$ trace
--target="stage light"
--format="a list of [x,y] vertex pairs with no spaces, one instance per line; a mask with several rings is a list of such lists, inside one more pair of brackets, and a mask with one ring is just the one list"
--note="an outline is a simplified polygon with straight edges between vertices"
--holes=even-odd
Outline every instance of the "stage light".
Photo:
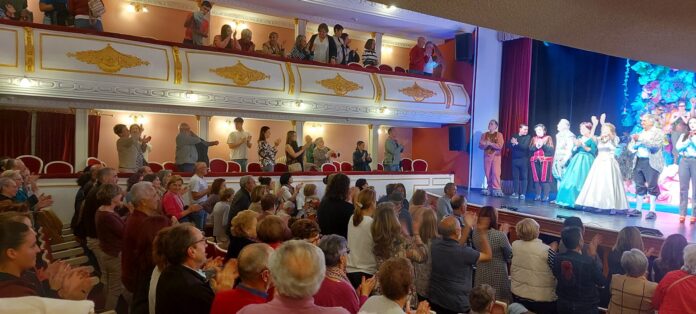
[[28,88],[33,86],[33,81],[25,76],[26,77],[22,77],[18,82],[18,85],[23,88]]
[[126,8],[127,12],[131,13],[135,13],[136,11],[135,4],[133,3],[129,3],[131,4],[128,4]]

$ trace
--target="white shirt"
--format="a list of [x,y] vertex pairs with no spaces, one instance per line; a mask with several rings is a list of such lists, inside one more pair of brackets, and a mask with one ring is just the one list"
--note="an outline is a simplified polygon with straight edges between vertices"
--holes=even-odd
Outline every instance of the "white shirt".
[[405,313],[401,307],[395,302],[382,295],[377,295],[369,298],[363,305],[360,309],[359,314],[403,314]]
[[350,253],[348,257],[347,265],[346,269],[347,273],[361,272],[369,274],[373,274],[377,272],[377,262],[373,251],[374,243],[371,231],[371,226],[373,222],[373,218],[369,216],[363,216],[363,219],[357,227],[353,225],[353,217],[351,216],[348,223],[347,242]]
[[423,72],[432,74],[434,70],[434,68],[439,64],[433,60],[432,56],[430,56],[429,58],[428,56],[428,61],[425,63]]
[[156,289],[161,273],[158,267],[154,267],[151,277],[148,295],[149,314],[156,314],[155,310],[156,302]]
[[218,239],[218,243],[220,239],[226,240],[227,238],[224,227],[227,222],[228,217],[230,208],[230,202],[220,201],[215,204],[212,215],[213,223],[213,235]]
[[245,131],[234,131],[229,134],[227,141],[228,144],[234,144],[239,143],[243,138],[245,141],[243,143],[230,151],[230,160],[241,159],[247,159],[247,152],[248,148],[246,144],[246,138],[247,138],[251,135]]
[[[189,190],[192,192],[200,192],[208,188],[208,183],[202,178],[197,175],[193,175],[190,180],[189,183]],[[194,204],[201,204],[205,202],[208,198],[207,194],[198,199],[194,199],[192,193],[191,195],[191,202]]]
[[327,34],[327,37],[322,41],[318,35],[314,42],[313,61],[324,63],[329,63],[329,40],[331,40]]

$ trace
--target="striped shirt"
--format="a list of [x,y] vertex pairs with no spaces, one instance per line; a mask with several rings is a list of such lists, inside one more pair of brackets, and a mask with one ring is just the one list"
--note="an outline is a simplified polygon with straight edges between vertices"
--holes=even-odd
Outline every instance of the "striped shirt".
[[365,49],[364,53],[362,55],[363,63],[364,67],[370,65],[377,66],[379,62],[378,61],[376,51],[372,50]]

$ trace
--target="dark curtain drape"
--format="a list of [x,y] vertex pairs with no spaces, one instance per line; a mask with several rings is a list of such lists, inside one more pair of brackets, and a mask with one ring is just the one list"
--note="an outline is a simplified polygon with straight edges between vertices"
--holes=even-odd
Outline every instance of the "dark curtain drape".
[[31,154],[31,113],[26,111],[14,110],[0,110],[0,157],[15,157],[26,154]]
[[69,114],[46,112],[38,112],[36,126],[36,140],[35,155],[43,159],[45,163],[52,161],[62,161],[74,163],[75,141],[75,114]]
[[[514,40],[503,42],[500,96],[500,123],[499,128],[507,142],[515,132],[517,132],[520,124],[528,121],[531,68],[532,64],[532,40],[528,38],[522,38]],[[502,174],[502,178],[506,179],[510,178],[510,149],[503,149]]]
[[88,157],[97,157],[98,155],[99,138],[100,130],[100,121],[101,117],[96,115],[90,115],[88,119]]

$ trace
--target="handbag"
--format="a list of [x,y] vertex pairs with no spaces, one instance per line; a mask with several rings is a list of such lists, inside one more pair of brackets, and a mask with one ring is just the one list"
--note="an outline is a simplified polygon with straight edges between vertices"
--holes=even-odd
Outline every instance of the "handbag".
[[302,171],[302,167],[301,163],[293,163],[288,165],[288,171],[291,172],[298,172]]

